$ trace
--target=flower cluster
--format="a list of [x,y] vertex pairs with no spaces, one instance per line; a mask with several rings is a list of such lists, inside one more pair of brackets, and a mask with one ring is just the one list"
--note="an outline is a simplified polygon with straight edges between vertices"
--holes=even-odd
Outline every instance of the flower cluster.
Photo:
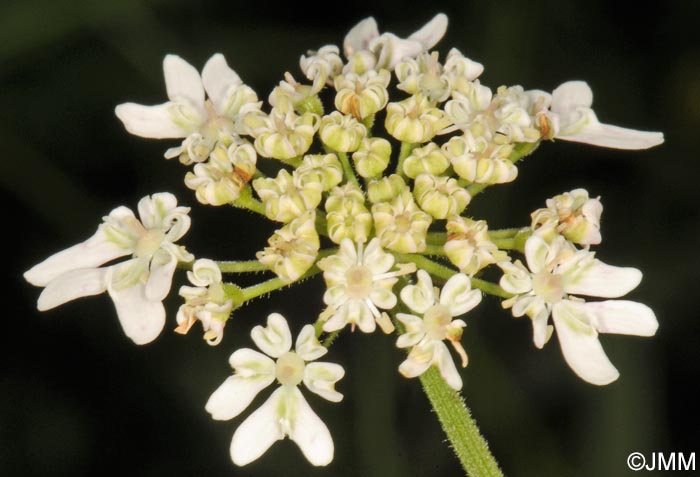
[[[658,325],[652,309],[635,301],[616,300],[634,289],[643,277],[640,270],[606,265],[589,248],[601,243],[601,201],[579,188],[546,200],[545,207],[532,212],[530,226],[492,230],[485,219],[472,217],[469,204],[485,189],[517,179],[519,161],[545,141],[559,139],[621,149],[644,149],[663,143],[662,133],[631,130],[601,123],[592,109],[592,90],[583,81],[567,81],[551,93],[514,86],[492,89],[479,82],[484,66],[452,48],[444,58],[432,49],[446,32],[447,16],[440,14],[407,38],[379,31],[374,18],[365,19],[350,30],[340,47],[328,44],[299,58],[304,84],[287,71],[264,105],[218,53],[211,57],[200,73],[179,56],[167,55],[163,64],[168,101],[154,107],[125,102],[115,112],[129,133],[148,138],[182,138],[182,143],[164,154],[192,168],[183,177],[200,204],[218,206],[228,204],[257,213],[279,227],[252,260],[218,261],[195,257],[175,244],[190,228],[189,210],[168,193],[155,194],[138,202],[139,220],[126,206],[113,209],[90,239],[50,257],[24,274],[27,281],[43,288],[37,307],[44,311],[79,297],[109,292],[126,335],[139,345],[156,339],[165,324],[164,301],[177,267],[185,269],[191,285],[179,288],[184,301],[176,315],[176,332],[185,334],[199,321],[209,345],[221,344],[230,314],[246,302],[321,273],[326,292],[318,296],[319,314],[303,326],[292,351],[292,336],[286,320],[278,313],[269,314],[266,326],[255,326],[250,335],[261,352],[246,348],[235,351],[229,360],[234,373],[214,392],[205,407],[215,420],[229,420],[244,412],[260,391],[277,381],[279,388],[235,430],[231,446],[232,462],[242,466],[260,457],[274,442],[289,436],[313,465],[328,465],[334,453],[330,431],[308,405],[299,386],[334,403],[344,397],[333,388],[346,372],[337,364],[317,362],[341,331],[397,333],[395,345],[408,351],[397,372],[408,378],[420,377],[434,367],[449,388],[459,392],[464,382],[445,341],[449,341],[465,368],[468,356],[460,341],[468,320],[465,315],[480,304],[484,293],[498,296],[514,316],[531,318],[535,347],[542,348],[555,331],[566,362],[581,379],[597,385],[609,384],[619,376],[600,345],[599,332],[652,336]],[[272,276],[245,289],[223,279],[231,274],[264,271]],[[486,268],[502,273],[498,284],[484,280]],[[615,300],[586,301],[585,296]],[[324,105],[320,92],[333,100]]]

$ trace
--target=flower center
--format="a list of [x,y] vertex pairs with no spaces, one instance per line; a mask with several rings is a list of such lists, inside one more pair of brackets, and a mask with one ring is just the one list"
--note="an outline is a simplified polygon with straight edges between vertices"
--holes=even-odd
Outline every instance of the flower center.
[[134,247],[134,256],[141,258],[150,258],[160,247],[165,237],[165,233],[158,229],[149,229],[139,238]]
[[437,304],[428,309],[425,313],[423,318],[426,334],[431,340],[441,340],[445,339],[447,326],[451,323],[452,317],[448,309],[443,305]]
[[395,217],[395,226],[397,232],[403,234],[408,233],[411,229],[411,215],[409,212],[405,212]]
[[290,351],[282,355],[277,361],[275,375],[280,384],[284,385],[295,386],[302,382],[304,373],[305,365],[304,361],[294,352]]
[[542,270],[533,276],[532,285],[534,293],[544,299],[546,303],[551,304],[557,303],[563,298],[565,294],[562,283],[562,277],[558,275],[552,274],[545,270]]
[[372,290],[373,276],[370,270],[366,266],[360,265],[352,265],[347,271],[345,276],[347,283],[347,294],[350,298],[361,299],[368,297]]

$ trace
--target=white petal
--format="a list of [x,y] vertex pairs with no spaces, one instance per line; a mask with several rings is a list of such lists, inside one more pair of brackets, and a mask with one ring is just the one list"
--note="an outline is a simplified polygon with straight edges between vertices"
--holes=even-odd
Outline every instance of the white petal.
[[596,331],[580,325],[588,318],[581,315],[586,312],[583,308],[572,302],[562,301],[553,307],[553,320],[563,355],[567,363],[576,374],[586,381],[596,385],[605,385],[614,381],[619,377],[619,373],[609,360],[602,347]]
[[292,337],[286,319],[281,315],[277,313],[273,313],[268,316],[266,328],[259,325],[251,330],[251,337],[258,348],[273,358],[277,358],[291,349],[292,343]]
[[69,271],[60,275],[48,283],[46,287],[42,292],[38,300],[37,306],[38,310],[43,311],[56,307],[74,299],[86,296],[90,296],[102,293],[106,290],[106,269],[98,268],[89,268]]
[[343,367],[334,363],[319,362],[307,364],[304,370],[303,382],[310,391],[332,402],[339,402],[343,399],[343,395],[334,389],[335,383],[341,379],[345,374]]
[[538,273],[544,268],[547,263],[550,252],[550,247],[544,239],[537,235],[533,235],[528,238],[525,244],[525,254],[528,267],[533,273]]
[[451,315],[454,317],[460,316],[472,309],[481,302],[482,296],[480,290],[471,290],[471,283],[469,277],[460,273],[451,277],[445,284],[442,289],[440,296],[440,304],[446,306],[449,310]]
[[376,21],[373,17],[369,17],[362,20],[349,31],[345,37],[343,44],[343,47],[346,58],[348,58],[358,51],[367,50],[371,40],[379,36],[378,27]]
[[305,325],[300,332],[295,343],[295,352],[305,361],[312,361],[324,355],[328,352],[327,348],[321,345],[315,335],[314,325]]
[[643,336],[653,336],[656,332],[658,328],[658,323],[654,313],[648,306],[637,302],[622,300],[611,300],[607,301],[585,303],[586,309],[594,315],[597,323],[596,327],[599,332]]
[[151,229],[158,228],[164,231],[170,224],[165,223],[166,218],[177,206],[177,198],[172,194],[168,192],[162,192],[142,197],[137,204],[137,209],[143,225],[146,229]]
[[129,287],[118,290],[111,286],[113,274],[118,274],[120,265],[110,267],[106,278],[108,286],[108,291],[114,303],[119,320],[126,335],[138,345],[146,344],[154,340],[161,332],[165,323],[165,312],[162,302],[147,300],[145,293],[145,287],[139,283]]
[[24,278],[30,283],[36,286],[46,286],[49,282],[65,272],[85,268],[94,268],[114,259],[130,254],[132,250],[123,248],[108,240],[102,228],[99,228],[97,232],[87,240],[55,254],[51,256],[24,273]]
[[197,69],[177,55],[168,54],[164,59],[163,68],[168,98],[174,101],[184,98],[194,105],[203,108],[205,95],[202,80]]
[[285,434],[280,425],[279,411],[283,400],[287,394],[284,388],[280,387],[267,399],[263,405],[254,412],[238,427],[233,436],[230,449],[231,457],[236,465],[243,466],[257,459],[275,442],[284,438]]
[[220,115],[224,112],[222,109],[227,103],[232,90],[243,83],[240,78],[228,65],[223,55],[218,53],[210,58],[205,65],[202,72],[202,80],[204,87],[216,110]]
[[206,411],[210,413],[215,420],[228,420],[233,418],[240,414],[250,404],[260,391],[274,382],[274,375],[263,375],[247,378],[236,375],[231,376],[225,380],[223,384],[211,395],[205,407]]
[[594,258],[590,264],[586,264],[578,270],[574,270],[562,272],[564,278],[563,287],[568,294],[592,296],[607,298],[616,298],[624,295],[637,287],[642,278],[642,272],[636,268],[628,267],[619,267],[608,265]]
[[310,407],[297,387],[292,390],[295,395],[297,406],[295,419],[291,427],[290,437],[299,447],[304,455],[311,464],[317,466],[324,466],[328,464],[332,461],[334,453],[334,446],[331,435],[327,427],[323,422],[314,412]]
[[158,139],[171,138],[183,138],[189,135],[192,129],[191,124],[177,124],[173,119],[172,108],[176,107],[171,101],[163,104],[152,106],[148,106],[131,103],[126,103],[118,105],[115,109],[115,114],[122,122],[129,133],[146,138],[154,138]]
[[417,284],[407,286],[402,289],[400,295],[403,302],[413,311],[419,313],[424,313],[427,309],[435,304],[435,296],[430,275],[423,269],[417,271]]
[[591,107],[593,100],[593,94],[591,89],[587,83],[583,81],[570,81],[564,83],[555,89],[552,93],[552,97],[551,110],[557,113],[566,115],[573,110],[579,107]]
[[605,124],[595,121],[590,120],[584,127],[572,134],[554,136],[559,139],[610,148],[628,150],[640,150],[647,149],[664,143],[664,135],[660,132],[644,131],[631,129]]
[[406,360],[401,363],[399,367],[399,371],[404,377],[411,378],[416,377],[424,373],[430,366],[433,362],[435,341],[429,340],[424,340],[412,348]]
[[428,50],[437,44],[445,34],[448,24],[448,18],[445,14],[439,13],[420,29],[409,36],[409,39],[419,41],[423,46],[423,50]]
[[152,301],[162,301],[166,297],[170,290],[174,273],[178,262],[177,258],[173,255],[163,250],[159,250],[154,256],[151,262],[149,277],[146,283],[145,292],[148,299]]
[[462,379],[457,369],[446,345],[442,342],[436,342],[433,351],[433,361],[439,369],[440,373],[450,387],[458,391],[462,388],[463,384]]
[[386,68],[392,70],[402,59],[418,56],[423,50],[423,44],[416,40],[402,39],[391,33],[385,33],[370,42],[369,49],[378,57],[376,68]]

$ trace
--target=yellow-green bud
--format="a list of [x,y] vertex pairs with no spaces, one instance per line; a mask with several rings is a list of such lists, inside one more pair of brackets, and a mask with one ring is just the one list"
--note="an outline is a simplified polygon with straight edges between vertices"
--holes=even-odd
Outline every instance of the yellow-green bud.
[[409,190],[405,190],[390,202],[377,203],[372,206],[372,214],[377,235],[382,246],[391,250],[401,253],[413,253],[425,251],[426,246],[426,238],[428,229],[432,221],[431,217],[417,207]]
[[392,149],[390,142],[382,138],[364,138],[359,148],[352,156],[357,173],[362,177],[367,178],[371,178],[380,175],[387,167],[390,161]]
[[459,214],[464,210],[472,198],[465,189],[460,187],[455,179],[447,177],[439,177],[429,174],[422,174],[416,178],[414,185],[413,192],[417,202],[421,209],[428,213],[433,217],[437,219],[444,219],[449,216]]
[[253,181],[253,187],[265,205],[265,215],[272,220],[286,223],[301,215],[306,211],[315,209],[321,201],[323,188],[320,181],[309,180],[303,186],[295,182],[292,177],[285,169],[281,169],[276,178],[258,178]]
[[364,204],[365,200],[365,196],[361,189],[355,183],[346,183],[346,184],[332,189],[325,203],[325,208],[327,212],[332,212],[343,206],[346,201],[352,201]]
[[327,227],[329,236],[332,241],[339,244],[344,238],[348,238],[356,242],[366,242],[372,227],[372,216],[362,202],[347,198],[340,201],[327,215]]
[[260,155],[274,159],[287,160],[303,155],[310,147],[319,124],[319,116],[310,112],[299,116],[292,111],[280,111],[273,108],[269,116],[251,115],[245,122],[250,132],[255,138],[255,148]]
[[414,179],[421,174],[426,173],[437,175],[441,174],[448,169],[450,162],[437,144],[431,142],[423,147],[417,148],[412,150],[410,155],[403,161],[403,172],[409,177]]
[[357,150],[367,133],[366,127],[351,116],[342,114],[337,111],[332,112],[332,113],[321,118],[319,129],[319,135],[323,143],[332,150],[342,152],[352,152]]
[[398,103],[389,103],[387,107],[387,113],[385,124],[386,131],[399,141],[411,143],[424,143],[430,141],[437,133],[451,124],[442,111],[434,106],[423,95],[414,95]]
[[465,274],[472,276],[485,267],[494,263],[508,260],[507,254],[501,250],[490,240],[487,223],[482,220],[478,221],[458,216],[453,216],[448,219],[446,227],[447,233],[447,241],[444,246],[444,250],[449,260]]
[[512,145],[498,145],[488,142],[483,136],[476,139],[470,135],[451,138],[441,149],[450,160],[454,170],[461,178],[474,183],[491,184],[511,182],[517,177],[518,172],[517,168],[508,158],[512,150]]
[[390,81],[390,73],[383,69],[378,72],[370,70],[361,75],[353,73],[337,76],[334,81],[337,92],[335,99],[335,106],[342,113],[351,115],[357,119],[363,119],[375,114],[386,106],[388,99],[387,87]]
[[372,180],[367,187],[367,192],[370,202],[375,203],[391,201],[405,190],[408,188],[402,177],[396,174],[392,174],[392,175],[378,179]]
[[342,166],[335,154],[328,154],[324,155],[308,155],[304,156],[302,163],[294,172],[294,179],[302,188],[310,182],[321,182],[324,192],[329,190],[337,185],[342,181],[343,173]]
[[269,246],[256,254],[257,259],[275,273],[285,282],[292,282],[298,280],[315,262],[320,245],[319,237],[315,227],[315,211],[311,210],[303,214],[275,232],[269,240]]

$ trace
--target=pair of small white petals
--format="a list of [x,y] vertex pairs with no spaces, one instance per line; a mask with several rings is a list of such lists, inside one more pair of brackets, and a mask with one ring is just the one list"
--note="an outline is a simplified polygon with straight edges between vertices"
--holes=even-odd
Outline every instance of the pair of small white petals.
[[659,326],[652,309],[640,303],[623,300],[614,300],[588,303],[565,300],[554,305],[552,312],[553,320],[562,352],[566,362],[577,375],[586,381],[596,385],[606,385],[616,380],[620,375],[606,355],[599,340],[598,333],[610,333],[641,336],[653,336]]
[[560,139],[611,148],[633,150],[648,149],[664,142],[664,137],[662,133],[629,129],[601,123],[597,118],[591,107],[593,100],[593,94],[588,84],[582,81],[569,81],[556,88],[552,94],[551,112],[554,113],[554,121],[557,126],[558,131],[555,137]]
[[424,340],[413,347],[407,359],[402,362],[399,367],[399,372],[404,376],[408,378],[418,377],[428,370],[431,365],[435,365],[446,382],[451,387],[456,390],[460,390],[463,386],[463,382],[450,353],[444,342],[433,340]]
[[444,305],[453,317],[460,316],[473,308],[481,302],[481,292],[477,290],[471,290],[470,278],[461,273],[453,275],[445,284],[438,300],[429,274],[424,270],[417,270],[417,284],[404,287],[400,295],[403,302],[412,310],[417,313],[424,313],[431,307],[436,304]]
[[362,51],[372,51],[377,57],[376,69],[385,68],[392,70],[403,58],[414,57],[436,45],[445,34],[448,22],[447,16],[443,14],[438,14],[425,25],[406,39],[402,39],[391,33],[380,34],[375,20],[372,16],[361,21],[349,31],[344,40],[343,47],[346,58],[350,58],[356,53]]
[[191,65],[177,55],[166,55],[163,65],[167,94],[170,101],[160,105],[148,106],[131,103],[125,103],[117,106],[115,110],[116,115],[124,124],[128,132],[135,135],[148,138],[183,138],[197,132],[208,118],[205,106],[205,90],[208,95],[218,115],[225,115],[232,92],[242,84],[240,78],[227,64],[222,54],[215,54],[207,62],[201,74]]

